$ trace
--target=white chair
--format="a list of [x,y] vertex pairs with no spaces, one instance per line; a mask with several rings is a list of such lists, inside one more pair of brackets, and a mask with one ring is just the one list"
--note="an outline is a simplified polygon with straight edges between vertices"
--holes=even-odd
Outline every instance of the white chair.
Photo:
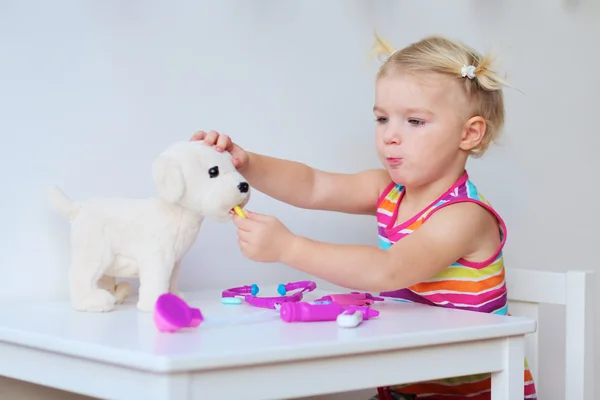
[[[572,400],[595,400],[594,393],[594,289],[595,273],[586,271],[570,271],[562,273],[516,269],[506,268],[506,276],[509,299],[509,314],[533,318],[539,321],[539,306],[543,304],[561,305],[565,307],[566,318],[565,387],[565,399]],[[538,346],[539,331],[526,337],[526,353],[530,369],[537,385],[539,381],[538,376],[540,356]]]

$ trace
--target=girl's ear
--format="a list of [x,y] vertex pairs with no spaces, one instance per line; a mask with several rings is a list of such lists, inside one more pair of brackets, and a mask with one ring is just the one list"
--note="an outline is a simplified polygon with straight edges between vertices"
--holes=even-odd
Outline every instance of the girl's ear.
[[479,116],[476,116],[471,118],[466,122],[464,126],[460,144],[460,149],[467,151],[471,150],[476,147],[480,144],[484,137],[486,132],[487,126],[485,119]]

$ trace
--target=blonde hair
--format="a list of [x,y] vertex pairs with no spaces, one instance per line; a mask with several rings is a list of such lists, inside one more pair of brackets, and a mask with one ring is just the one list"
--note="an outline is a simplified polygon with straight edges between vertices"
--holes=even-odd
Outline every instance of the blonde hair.
[[386,76],[395,71],[418,72],[429,72],[442,74],[455,79],[464,81],[462,86],[466,95],[473,107],[474,116],[479,114],[486,122],[487,127],[486,132],[479,145],[470,151],[470,155],[474,157],[480,157],[487,149],[491,142],[496,142],[504,124],[505,112],[502,87],[507,86],[505,82],[492,67],[494,59],[491,55],[482,56],[473,49],[465,45],[440,36],[429,36],[402,49],[396,51],[390,44],[375,33],[376,40],[373,50],[374,55],[388,57],[381,66],[377,75],[377,79]]

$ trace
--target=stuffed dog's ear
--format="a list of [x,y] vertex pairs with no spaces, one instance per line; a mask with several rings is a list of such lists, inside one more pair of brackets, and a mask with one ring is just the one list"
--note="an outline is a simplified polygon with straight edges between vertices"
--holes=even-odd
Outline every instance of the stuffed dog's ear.
[[185,184],[182,170],[178,162],[172,158],[165,155],[161,155],[153,162],[153,176],[158,192],[159,196],[170,202],[177,202],[182,198],[185,191]]

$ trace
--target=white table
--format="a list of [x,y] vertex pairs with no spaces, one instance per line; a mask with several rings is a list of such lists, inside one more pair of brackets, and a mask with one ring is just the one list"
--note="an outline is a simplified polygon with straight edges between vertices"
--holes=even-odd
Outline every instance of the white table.
[[[149,314],[138,312],[131,301],[113,312],[101,314],[75,312],[64,302],[0,306],[0,375],[106,399],[182,400],[187,399],[240,398],[233,393],[244,391],[244,399],[284,399],[486,372],[492,372],[492,400],[523,399],[523,382],[524,334],[535,332],[535,320],[452,310],[397,302],[386,302],[377,306],[381,313],[378,319],[366,321],[357,329],[341,329],[334,322],[284,323],[276,312],[243,305],[224,305],[219,302],[220,291],[187,294],[186,299],[191,306],[200,307],[207,321],[196,330],[166,334],[157,331]],[[315,299],[314,293],[304,299]]]

